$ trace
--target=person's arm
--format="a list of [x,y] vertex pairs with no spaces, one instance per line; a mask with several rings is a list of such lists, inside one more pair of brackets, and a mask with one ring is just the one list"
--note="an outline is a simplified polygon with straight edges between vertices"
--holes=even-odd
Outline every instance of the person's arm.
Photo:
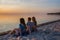
[[31,31],[29,26],[28,25],[26,31],[30,32],[28,33],[31,34]]
[[22,34],[21,31],[21,26],[23,25],[19,24],[20,36]]
[[26,31],[29,31],[30,29],[30,27],[28,25]]
[[36,25],[33,23],[32,24],[33,27],[32,27],[35,32],[37,29]]

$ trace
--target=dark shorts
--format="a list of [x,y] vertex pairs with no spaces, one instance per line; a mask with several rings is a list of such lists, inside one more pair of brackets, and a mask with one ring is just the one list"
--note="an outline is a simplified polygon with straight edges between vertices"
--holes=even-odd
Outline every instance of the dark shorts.
[[30,33],[27,31],[22,31],[21,34],[21,36],[26,36]]

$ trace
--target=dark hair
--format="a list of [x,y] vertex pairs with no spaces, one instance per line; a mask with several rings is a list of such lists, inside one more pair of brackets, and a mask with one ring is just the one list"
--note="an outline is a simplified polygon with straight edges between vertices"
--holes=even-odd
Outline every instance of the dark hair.
[[31,17],[28,17],[28,21],[31,21]]
[[20,23],[24,25],[26,29],[26,26],[24,18],[20,18]]
[[37,22],[35,17],[32,17],[32,20],[37,27]]

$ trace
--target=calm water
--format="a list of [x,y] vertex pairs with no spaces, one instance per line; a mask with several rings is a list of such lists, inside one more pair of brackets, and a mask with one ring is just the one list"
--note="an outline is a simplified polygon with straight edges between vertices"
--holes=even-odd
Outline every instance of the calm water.
[[[9,30],[13,30],[14,28],[18,28],[19,26],[19,18],[23,17],[23,19],[24,17],[27,23],[27,18],[30,17],[34,16],[32,15],[27,15],[29,16],[25,15],[8,15],[10,16],[6,15],[0,15],[0,32],[3,32]],[[38,24],[44,23],[47,22],[56,20],[60,19],[60,16],[56,15],[34,15],[36,18]]]

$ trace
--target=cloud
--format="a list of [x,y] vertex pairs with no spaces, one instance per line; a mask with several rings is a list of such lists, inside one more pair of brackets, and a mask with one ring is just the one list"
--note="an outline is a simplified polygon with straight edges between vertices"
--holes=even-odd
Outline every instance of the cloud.
[[[60,0],[0,0],[0,8],[4,9],[8,9],[6,10],[10,9],[14,9],[25,10],[23,11],[28,10],[31,12],[33,10],[37,11],[41,11],[41,7],[42,8],[44,8],[42,10],[49,9],[49,11],[52,7],[52,9],[55,8],[58,10],[60,7]],[[46,10],[46,11],[47,11],[48,10]]]
[[7,5],[11,5],[9,4],[13,5],[12,4],[18,5],[16,4],[20,4],[19,0],[0,0],[0,4]]

